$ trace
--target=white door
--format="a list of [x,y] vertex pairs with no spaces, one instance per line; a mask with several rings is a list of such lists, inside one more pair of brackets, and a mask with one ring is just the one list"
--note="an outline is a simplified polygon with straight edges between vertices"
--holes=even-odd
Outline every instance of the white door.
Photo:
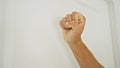
[[70,13],[73,11],[77,11],[83,13],[85,16],[87,20],[85,28],[83,35],[83,40],[86,45],[91,51],[100,63],[104,65],[105,67],[106,68],[114,68],[114,63],[112,45],[110,27],[107,3],[103,0],[52,0],[4,0],[4,28],[4,53],[3,68],[79,68],[79,66],[74,57],[71,51],[67,45],[63,40],[62,36],[62,32],[60,30],[59,24],[59,20],[68,13]]

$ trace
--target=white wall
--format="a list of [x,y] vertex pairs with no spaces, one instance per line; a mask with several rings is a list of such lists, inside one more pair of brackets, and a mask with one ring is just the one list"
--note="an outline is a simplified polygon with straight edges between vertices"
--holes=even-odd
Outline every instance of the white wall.
[[5,20],[5,37],[4,56],[4,67],[2,68],[79,68],[79,67],[72,53],[67,45],[63,40],[62,38],[62,34],[59,27],[58,21],[66,14],[76,10],[82,13],[86,16],[87,20],[85,30],[83,34],[83,39],[86,44],[88,47],[99,61],[107,68],[114,68],[114,62],[113,58],[112,45],[110,27],[109,19],[108,14],[108,10],[107,3],[102,0],[101,1],[97,0],[90,1],[84,0],[79,1],[77,0],[68,0],[70,1],[64,0],[5,0],[7,5],[5,11],[6,11]]

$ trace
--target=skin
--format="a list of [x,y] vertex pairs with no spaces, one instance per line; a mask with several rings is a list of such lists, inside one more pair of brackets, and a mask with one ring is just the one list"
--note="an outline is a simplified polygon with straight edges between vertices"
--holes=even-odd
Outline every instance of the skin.
[[77,12],[71,12],[73,13],[69,14],[64,17],[63,18],[60,22],[60,25],[63,33],[64,39],[68,44],[72,51],[74,55],[80,66],[80,68],[104,68],[96,59],[86,46],[83,42],[81,36],[84,29],[85,24],[85,20],[86,20],[84,16],[81,14]]

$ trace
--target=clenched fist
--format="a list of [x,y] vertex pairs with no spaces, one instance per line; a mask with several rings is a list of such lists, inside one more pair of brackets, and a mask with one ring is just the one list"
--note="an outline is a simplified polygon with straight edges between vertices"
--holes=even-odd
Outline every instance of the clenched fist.
[[77,41],[81,41],[81,35],[83,31],[85,24],[85,17],[81,14],[77,12],[72,12],[72,13],[67,15],[64,17],[63,18],[60,22],[60,25],[63,31],[64,39],[66,42],[71,43],[76,43]]

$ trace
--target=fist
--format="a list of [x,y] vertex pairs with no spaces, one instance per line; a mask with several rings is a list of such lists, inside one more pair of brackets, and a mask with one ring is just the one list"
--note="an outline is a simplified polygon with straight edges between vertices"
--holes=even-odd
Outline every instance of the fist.
[[63,31],[63,33],[65,41],[69,42],[69,43],[73,42],[72,43],[76,42],[81,39],[81,35],[83,31],[85,23],[85,17],[81,14],[77,12],[71,12],[73,13],[69,14],[64,17],[63,18],[60,22],[60,25]]
[[62,21],[64,22],[62,24],[64,25],[61,27],[64,27],[64,29],[72,29],[72,24],[71,26],[70,22],[74,22],[73,21],[79,24],[81,23],[85,23],[85,17],[81,14],[77,12],[72,12],[72,14],[69,14],[64,17]]

